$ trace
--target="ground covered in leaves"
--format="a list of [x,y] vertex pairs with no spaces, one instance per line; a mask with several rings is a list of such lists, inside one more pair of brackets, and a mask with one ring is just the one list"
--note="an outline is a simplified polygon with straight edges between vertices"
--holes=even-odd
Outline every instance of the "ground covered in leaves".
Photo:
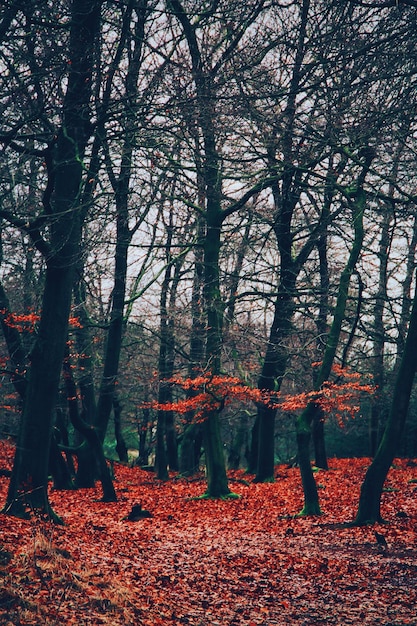
[[[312,518],[297,518],[302,499],[298,469],[279,466],[274,484],[255,484],[242,472],[230,473],[230,487],[241,496],[238,500],[215,501],[192,499],[205,491],[204,477],[189,480],[176,478],[161,484],[147,471],[115,465],[118,503],[102,504],[99,491],[51,492],[51,502],[66,524],[63,528],[37,518],[27,521],[0,515],[0,625],[128,625],[149,626],[186,624],[199,626],[361,624],[392,626],[417,625],[417,490],[417,463],[398,459],[390,472],[383,496],[383,514],[389,524],[372,527],[348,528],[339,526],[355,516],[360,486],[369,459],[331,459],[329,471],[316,473],[324,515]],[[154,516],[133,522],[124,519],[138,502]],[[12,450],[8,443],[0,442],[0,468],[10,468]],[[3,505],[9,478],[0,476],[0,498]],[[377,544],[374,530],[385,535],[387,547]]]

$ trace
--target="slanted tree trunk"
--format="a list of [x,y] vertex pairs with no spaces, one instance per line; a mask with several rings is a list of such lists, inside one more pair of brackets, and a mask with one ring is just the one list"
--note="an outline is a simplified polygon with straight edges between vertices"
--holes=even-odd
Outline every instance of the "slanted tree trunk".
[[371,413],[369,427],[369,436],[370,454],[373,458],[377,449],[381,422],[381,418],[384,412],[384,386],[385,382],[384,351],[385,341],[384,318],[384,311],[387,295],[387,275],[388,255],[391,239],[390,233],[391,229],[390,223],[392,219],[392,213],[388,207],[384,210],[378,254],[379,260],[379,273],[378,288],[375,299],[374,309],[372,366],[373,380],[376,387],[376,393],[371,408]]
[[73,0],[71,10],[68,83],[63,105],[63,118],[57,141],[54,173],[55,181],[51,205],[52,216],[50,228],[50,252],[46,259],[45,283],[38,334],[32,351],[29,377],[14,464],[5,509],[6,513],[23,516],[30,514],[30,509],[37,509],[56,520],[61,521],[51,509],[48,498],[48,466],[54,414],[67,335],[75,266],[78,260],[81,229],[81,214],[80,191],[83,173],[83,155],[91,131],[89,105],[92,81],[92,65],[95,58],[94,49],[99,28],[101,2],[97,0]]
[[390,412],[383,436],[373,461],[368,469],[361,487],[358,509],[354,524],[359,525],[370,524],[383,521],[380,510],[382,489],[390,467],[394,459],[404,428],[408,411],[409,403],[417,365],[417,289],[414,298],[409,327],[401,360],[394,387]]
[[[375,153],[370,149],[366,151],[364,164],[357,181],[357,187],[354,192],[348,192],[348,198],[352,211],[352,222],[354,230],[354,239],[348,260],[340,278],[338,294],[331,327],[327,340],[322,362],[314,383],[314,389],[319,390],[324,382],[329,378],[336,354],[347,303],[350,281],[362,248],[364,234],[363,225],[363,218],[366,200],[366,196],[363,187],[364,181]],[[318,494],[311,467],[310,458],[311,425],[317,416],[321,417],[321,408],[314,403],[309,403],[306,408],[297,418],[296,425],[298,452],[298,458],[304,493],[304,505],[300,515],[317,515],[321,513]]]

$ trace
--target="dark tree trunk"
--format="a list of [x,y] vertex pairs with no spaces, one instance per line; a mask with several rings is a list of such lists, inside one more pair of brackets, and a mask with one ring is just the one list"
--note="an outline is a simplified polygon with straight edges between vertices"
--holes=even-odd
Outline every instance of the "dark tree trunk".
[[[192,74],[196,89],[198,113],[198,119],[204,146],[204,158],[202,176],[204,180],[206,199],[206,230],[202,242],[203,249],[204,285],[203,291],[204,299],[204,310],[206,317],[206,342],[205,367],[215,375],[220,374],[224,305],[220,294],[219,273],[222,222],[224,218],[221,205],[221,176],[220,157],[216,145],[215,116],[215,105],[216,91],[209,68],[204,68],[204,61],[200,51],[195,29],[179,0],[171,0],[170,3],[183,29],[192,62]],[[212,411],[207,414],[204,426],[204,444],[207,472],[207,497],[226,497],[230,492],[228,485],[222,440],[220,434],[219,415],[217,411]]]
[[128,463],[128,452],[126,444],[123,435],[121,422],[122,406],[116,394],[115,393],[113,400],[113,405],[114,425],[116,441],[116,451],[121,462]]
[[242,416],[239,421],[236,430],[233,434],[228,456],[228,465],[229,469],[238,469],[241,467],[242,459],[242,452],[244,455],[248,447],[248,435],[247,420]]
[[67,89],[63,106],[63,124],[57,139],[54,177],[55,181],[51,209],[54,213],[50,228],[50,253],[46,259],[46,274],[39,331],[31,356],[31,365],[18,442],[5,510],[9,514],[27,515],[31,509],[37,509],[59,521],[50,506],[47,493],[50,446],[54,414],[67,335],[75,266],[78,260],[81,229],[80,189],[83,173],[83,154],[91,131],[89,105],[91,90],[91,79],[96,37],[99,29],[101,1],[95,0],[73,0],[69,50],[70,65]]
[[[300,24],[297,45],[285,114],[286,124],[280,142],[280,150],[283,154],[283,169],[280,186],[277,181],[272,186],[276,211],[274,230],[280,255],[280,281],[277,298],[275,304],[274,318],[271,328],[264,362],[258,384],[258,388],[270,391],[279,391],[285,372],[288,358],[287,339],[292,329],[292,319],[294,308],[294,290],[297,275],[302,265],[309,244],[297,259],[293,261],[293,247],[292,218],[301,193],[300,170],[294,166],[293,148],[294,138],[294,127],[297,93],[299,89],[302,74],[301,70],[305,52],[305,38],[310,4],[309,0],[303,0],[300,9]],[[274,480],[274,450],[273,446],[275,425],[275,412],[258,407],[259,425],[259,443],[256,481]],[[269,156],[272,174],[276,172],[276,156],[269,146]]]
[[[292,319],[294,308],[294,294],[297,271],[291,259],[291,253],[292,237],[289,231],[289,220],[286,226],[280,225],[279,246],[281,253],[281,274],[277,298],[275,303],[274,318],[272,323],[265,357],[257,387],[261,390],[278,391],[285,373],[288,359],[288,350],[285,342],[292,330]],[[275,420],[276,410],[270,408],[263,405],[258,405],[257,432],[252,432],[252,448],[251,457],[256,456],[256,482],[274,481],[275,431]],[[254,453],[254,447],[257,443],[259,449]]]
[[181,474],[189,476],[197,472],[199,468],[203,439],[202,424],[192,423],[185,427],[180,441],[179,456],[179,470]]
[[155,469],[158,480],[159,479],[164,481],[169,479],[165,440],[165,434],[166,430],[165,426],[166,420],[165,410],[159,410],[157,417],[156,439],[155,462]]
[[276,410],[267,406],[263,406],[258,408],[259,424],[259,437],[258,442],[259,448],[257,462],[257,468],[255,482],[265,482],[274,480],[275,437],[275,422]]
[[324,417],[322,411],[317,411],[314,417],[312,427],[312,438],[314,450],[315,457],[314,462],[317,467],[324,470],[328,470],[328,465],[325,441],[324,430]]
[[389,417],[384,432],[382,439],[374,459],[367,472],[361,488],[359,503],[355,524],[360,525],[373,523],[382,521],[380,510],[381,495],[384,483],[397,450],[404,428],[408,411],[409,403],[417,365],[417,290],[416,290],[413,303],[410,322],[401,361],[396,378]]
[[248,463],[247,472],[250,474],[255,474],[257,470],[258,463],[259,443],[259,412],[258,412],[254,423],[251,430],[251,437],[249,450],[248,455]]
[[369,435],[370,455],[374,458],[379,442],[379,436],[384,408],[384,386],[385,382],[384,369],[384,348],[385,344],[384,313],[385,304],[387,297],[387,274],[388,254],[392,237],[390,237],[392,212],[388,208],[384,211],[378,252],[379,262],[379,273],[378,290],[376,294],[374,309],[374,322],[373,333],[374,331],[372,365],[373,381],[377,389],[372,405],[369,427]]
[[[129,61],[125,84],[126,91],[122,154],[120,160],[120,169],[117,177],[111,164],[107,160],[107,170],[114,193],[116,209],[116,241],[114,282],[109,327],[106,340],[104,363],[94,423],[98,429],[100,440],[104,442],[113,404],[113,400],[117,379],[124,328],[124,316],[128,259],[128,252],[133,233],[129,227],[129,209],[130,185],[133,161],[133,151],[136,144],[137,123],[134,112],[138,102],[138,76],[142,60],[142,49],[147,9],[147,0],[141,0],[141,2],[128,4],[123,25],[123,33],[119,51],[125,45],[130,48]],[[125,40],[129,33],[130,16],[133,8],[136,15],[135,29],[130,39]]]
[[53,477],[53,485],[55,490],[71,490],[75,488],[73,483],[71,474],[68,465],[59,448],[54,436],[53,435],[51,442],[49,465],[49,470]]
[[[195,378],[204,366],[205,344],[204,340],[205,330],[204,314],[202,309],[204,277],[203,251],[202,246],[196,246],[194,253],[194,272],[191,304],[192,324],[190,342],[190,361],[188,369],[189,378]],[[179,457],[179,470],[181,474],[190,475],[198,471],[201,456],[202,444],[202,424],[193,423],[193,417],[191,413],[180,440]],[[200,218],[197,223],[197,241],[202,241],[204,234],[204,226]],[[203,204],[203,191],[199,199]],[[198,186],[205,188],[201,180]],[[194,393],[191,389],[188,394]]]
[[150,420],[150,410],[145,407],[142,411],[142,419],[138,421],[138,457],[136,463],[137,465],[144,466],[148,465],[149,461],[149,452],[147,442],[148,431]]
[[[297,430],[297,456],[302,482],[304,497],[304,505],[300,515],[321,515],[316,483],[311,468],[311,460],[310,453],[311,435],[309,427],[303,430],[300,426]],[[314,415],[317,409],[314,404],[310,404],[306,410],[306,423],[310,424],[314,419]]]
[[[172,403],[172,386],[169,380],[174,375],[175,351],[175,332],[174,317],[170,313],[170,308],[175,309],[175,302],[179,276],[178,271],[181,264],[177,265],[175,274],[172,276],[173,267],[171,250],[173,227],[171,210],[170,217],[170,222],[167,232],[167,239],[165,247],[167,264],[161,289],[160,304],[160,339],[158,365],[160,381],[158,393],[158,401],[160,405]],[[162,480],[168,480],[168,466],[175,471],[178,467],[178,459],[175,433],[174,416],[173,411],[159,410],[157,418],[157,429],[156,458],[155,465],[158,478]]]
[[[92,338],[89,329],[89,318],[85,308],[86,296],[82,272],[82,268],[78,268],[78,274],[74,290],[74,301],[78,312],[79,326],[74,331],[78,356],[78,384],[81,400],[81,412],[80,416],[83,423],[93,426],[96,410],[96,406],[93,359],[91,353]],[[77,443],[85,442],[78,449],[77,456],[76,487],[81,488],[94,488],[97,471],[94,454],[87,440],[77,431]]]
[[[347,303],[350,280],[361,252],[364,234],[363,227],[363,218],[366,200],[366,196],[363,187],[364,181],[374,155],[374,151],[370,150],[366,153],[364,166],[358,177],[356,191],[348,193],[348,198],[351,203],[352,215],[352,222],[354,230],[354,239],[349,257],[340,278],[338,293],[331,327],[327,340],[322,362],[314,382],[314,389],[319,390],[324,382],[329,378],[336,354]],[[296,421],[298,456],[304,491],[304,505],[300,515],[319,514],[320,509],[318,493],[312,473],[308,451],[311,437],[311,427],[318,410],[321,415],[321,409],[313,403],[309,403],[304,411],[298,417]]]
[[[12,326],[8,321],[8,316],[11,311],[6,293],[0,281],[0,321],[4,337],[7,347],[13,371],[11,379],[12,384],[23,401],[27,388],[26,371],[28,359],[27,355],[23,347],[21,336],[18,329]],[[0,265],[2,260],[0,253]]]
[[79,414],[77,396],[77,391],[70,364],[68,358],[63,363],[64,376],[68,397],[68,402],[70,418],[74,427],[82,434],[88,444],[91,451],[94,462],[94,466],[97,470],[101,481],[103,492],[102,500],[106,502],[114,502],[118,500],[113,485],[111,473],[106,461],[102,444],[100,440],[96,429],[83,421]]

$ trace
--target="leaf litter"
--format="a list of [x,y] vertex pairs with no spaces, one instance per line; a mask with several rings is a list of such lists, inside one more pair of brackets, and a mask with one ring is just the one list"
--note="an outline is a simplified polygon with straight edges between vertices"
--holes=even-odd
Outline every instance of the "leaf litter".
[[[229,472],[231,488],[242,496],[237,500],[193,500],[205,490],[204,476],[189,479],[172,476],[169,482],[161,482],[144,470],[115,464],[117,503],[101,503],[99,490],[50,491],[51,504],[67,525],[57,526],[35,516],[29,521],[0,515],[0,625],[130,625],[149,626],[186,624],[196,626],[270,626],[290,624],[297,626],[360,624],[392,626],[417,625],[416,609],[417,599],[416,493],[417,465],[399,458],[389,473],[382,499],[382,513],[388,523],[367,527],[346,527],[343,523],[354,519],[361,483],[370,459],[329,459],[330,470],[316,472],[323,513],[320,517],[296,517],[302,506],[302,494],[298,469],[279,466],[275,483],[256,484],[242,471]],[[0,442],[0,467],[10,468],[13,448],[6,442]],[[133,506],[138,503],[153,516],[133,522],[126,519]],[[5,502],[8,477],[0,477],[0,495]],[[374,531],[384,536],[387,546],[378,544]]]

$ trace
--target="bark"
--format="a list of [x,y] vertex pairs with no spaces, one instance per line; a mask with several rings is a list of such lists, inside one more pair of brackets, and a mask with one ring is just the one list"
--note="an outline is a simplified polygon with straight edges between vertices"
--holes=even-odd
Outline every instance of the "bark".
[[121,414],[122,416],[122,406],[116,393],[113,399],[113,405],[114,425],[116,441],[116,451],[121,462],[128,463],[128,452],[126,444],[123,436],[122,429]]
[[204,448],[206,464],[207,484],[206,496],[210,498],[218,498],[228,496],[230,493],[225,467],[225,462],[222,439],[221,440],[219,417],[217,412],[214,411],[209,414],[203,425],[204,440]]
[[135,464],[142,466],[147,466],[149,461],[149,449],[147,445],[148,426],[151,420],[150,415],[150,409],[144,408],[142,411],[142,420],[137,419],[138,431],[138,456],[137,460]]
[[[191,310],[192,320],[190,342],[190,359],[188,369],[189,378],[194,378],[203,367],[205,351],[204,337],[205,333],[204,313],[202,309],[204,277],[203,250],[201,245],[197,245],[194,252],[194,270],[191,303]],[[192,423],[193,415],[189,415],[187,424],[181,437],[179,453],[179,471],[185,475],[191,475],[198,471],[201,454],[202,438],[202,424]],[[197,219],[197,240],[202,241],[204,230],[202,220]],[[201,192],[200,199],[202,204],[203,193]],[[199,189],[203,186],[200,179]],[[192,389],[187,393],[192,394]]]
[[[129,228],[129,207],[130,185],[137,122],[133,113],[137,108],[138,90],[138,75],[142,60],[142,49],[147,7],[147,0],[141,0],[135,7],[136,18],[134,35],[127,43],[133,47],[126,77],[125,119],[124,138],[119,175],[115,176],[112,164],[108,162],[107,170],[115,194],[116,214],[116,243],[114,281],[109,329],[107,334],[104,364],[95,419],[101,441],[104,441],[113,404],[113,399],[117,378],[124,327],[124,314],[129,247],[133,233]],[[124,24],[124,33],[129,22],[126,18]],[[130,16],[131,3],[125,15]]]
[[[176,265],[174,277],[172,274],[173,267],[171,250],[173,227],[171,210],[170,217],[170,223],[167,229],[167,239],[165,247],[167,264],[162,285],[160,299],[160,339],[158,365],[160,381],[158,396],[158,403],[165,404],[172,402],[172,386],[169,380],[174,375],[175,351],[175,332],[174,317],[169,310],[175,310],[175,302],[179,276],[178,271],[181,264]],[[178,461],[174,421],[174,415],[172,411],[159,410],[157,418],[156,449],[156,459],[155,463],[158,478],[162,480],[168,480],[168,466],[174,471],[178,469]]]
[[374,333],[372,363],[373,381],[377,389],[371,409],[371,416],[369,427],[370,454],[373,458],[377,450],[381,420],[384,410],[384,384],[385,380],[384,369],[384,351],[385,341],[384,318],[384,311],[387,294],[387,275],[388,255],[391,239],[390,233],[391,229],[390,223],[393,215],[389,209],[384,212],[378,253],[379,261],[379,271],[378,290],[376,294],[374,309]]
[[[366,200],[366,196],[362,186],[374,155],[370,150],[366,155],[363,169],[357,180],[357,188],[352,192],[348,192],[348,199],[351,205],[354,236],[352,247],[347,263],[341,275],[336,303],[331,327],[327,340],[322,362],[314,383],[314,389],[319,390],[322,384],[329,378],[336,354],[338,345],[348,297],[349,284],[362,248],[364,234],[363,225],[363,217]],[[298,458],[304,491],[304,505],[300,515],[319,514],[320,510],[318,494],[311,468],[309,447],[311,436],[311,426],[320,409],[316,404],[310,403],[297,419],[296,424],[298,451]]]
[[80,416],[78,411],[77,390],[68,357],[68,355],[63,364],[65,382],[68,398],[68,402],[70,418],[73,425],[83,436],[88,444],[101,481],[103,493],[102,500],[105,502],[116,502],[117,498],[112,481],[111,473],[106,461],[102,445],[99,438],[97,430],[92,426],[84,422]]
[[[292,318],[294,310],[294,295],[296,272],[293,268],[293,263],[290,259],[290,250],[287,255],[283,254],[284,248],[291,248],[292,238],[288,230],[284,238],[282,233],[279,239],[279,246],[282,253],[281,264],[281,278],[275,305],[273,322],[271,326],[266,353],[258,383],[258,388],[262,390],[274,391],[279,389],[286,370],[288,358],[288,350],[285,342],[292,330]],[[260,404],[258,408],[257,422],[258,426],[258,433],[252,435],[252,447],[258,443],[256,467],[256,482],[263,482],[274,480],[274,462],[275,420],[276,410]],[[285,272],[286,257],[289,261],[289,270]]]
[[314,417],[312,427],[312,438],[314,450],[314,460],[316,467],[324,470],[328,470],[328,465],[324,432],[324,417],[322,411],[317,411]]
[[48,465],[54,413],[67,334],[75,266],[78,260],[81,227],[80,204],[80,189],[83,173],[83,159],[85,147],[91,132],[89,104],[91,89],[92,64],[97,33],[99,28],[101,2],[94,0],[73,0],[72,7],[69,57],[71,61],[68,79],[68,84],[63,106],[63,123],[57,139],[54,178],[55,183],[51,206],[54,213],[50,228],[50,254],[46,260],[45,282],[39,331],[32,351],[29,377],[18,442],[5,510],[9,514],[27,516],[31,509],[37,509],[59,522],[60,520],[51,509],[48,498]]
[[[300,11],[300,22],[297,46],[285,114],[287,122],[282,138],[283,165],[281,187],[276,182],[272,187],[276,209],[276,216],[274,230],[280,255],[280,280],[271,329],[261,374],[258,383],[258,388],[270,391],[279,390],[286,368],[288,357],[286,341],[291,331],[294,308],[294,293],[296,278],[301,266],[300,258],[295,262],[292,258],[293,235],[291,229],[292,217],[301,192],[300,185],[300,172],[293,164],[294,127],[297,95],[301,79],[301,70],[305,52],[306,31],[310,6],[309,0],[303,0]],[[275,411],[259,406],[258,411],[258,452],[256,482],[274,480],[274,457]],[[269,158],[272,171],[276,171],[276,155],[269,150]]]
[[[322,359],[326,343],[326,339],[328,332],[329,298],[329,288],[330,282],[327,250],[328,246],[328,230],[326,226],[317,242],[317,248],[319,260],[320,291],[319,298],[319,309],[316,323],[318,336],[316,341],[317,355],[317,362]],[[323,469],[328,469],[325,441],[324,424],[323,416],[317,413],[313,422],[313,442],[315,454],[315,465]],[[323,213],[326,222],[329,218],[335,192],[335,187],[336,179],[334,165],[334,154],[329,157],[329,164],[326,175],[326,180],[324,192]],[[343,159],[342,164],[339,168],[339,174],[344,166]]]
[[[85,306],[86,300],[85,285],[82,274],[83,268],[78,268],[78,274],[74,289],[74,302],[78,312],[79,326],[74,329],[78,357],[78,385],[81,402],[81,422],[93,426],[96,409],[96,402],[94,378],[94,364],[91,352],[92,338],[89,329],[90,321]],[[77,455],[77,467],[75,483],[78,488],[93,488],[95,484],[96,470],[93,451],[87,441],[80,432],[76,438],[77,443],[85,442],[79,449]]]
[[[216,146],[214,122],[215,89],[213,83],[213,75],[207,70],[203,70],[204,64],[200,51],[195,30],[184,10],[182,4],[177,0],[171,0],[170,4],[183,29],[189,50],[192,66],[192,74],[196,89],[199,120],[204,147],[203,176],[206,194],[206,231],[202,242],[203,248],[204,285],[203,289],[205,314],[207,324],[205,366],[214,374],[220,373],[224,307],[220,293],[219,274],[219,262],[221,243],[220,237],[223,218],[221,206],[221,181],[220,158]],[[207,414],[204,426],[204,445],[207,468],[207,496],[212,497],[227,496],[230,492],[228,485],[224,455],[220,432],[219,416],[216,410]]]
[[191,423],[185,427],[184,431],[180,440],[179,457],[179,470],[182,475],[191,475],[195,473],[199,470],[199,465],[201,456],[202,438],[202,424]]
[[28,364],[28,356],[23,348],[21,336],[19,330],[8,323],[8,316],[10,312],[9,300],[2,284],[0,281],[0,322],[7,347],[10,360],[13,372],[11,376],[11,382],[22,400],[24,399],[27,387],[26,373]]
[[417,289],[414,298],[409,327],[402,356],[395,383],[390,412],[383,436],[373,461],[368,469],[362,485],[356,518],[354,523],[358,525],[369,524],[383,521],[380,512],[380,503],[383,486],[398,447],[405,426],[413,383],[417,366]]
[[245,454],[248,447],[248,431],[247,418],[243,414],[240,418],[235,430],[232,433],[232,440],[230,444],[228,456],[228,465],[229,469],[238,469],[241,467],[242,453]]

